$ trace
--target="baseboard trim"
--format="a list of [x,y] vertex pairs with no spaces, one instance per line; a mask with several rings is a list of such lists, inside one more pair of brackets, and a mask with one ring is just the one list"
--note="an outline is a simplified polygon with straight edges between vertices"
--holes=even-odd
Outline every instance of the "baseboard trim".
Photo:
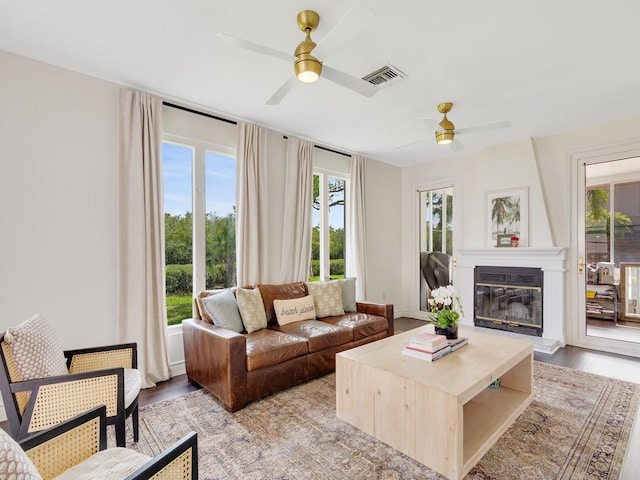
[[184,360],[179,362],[175,362],[170,365],[170,377],[174,377],[180,375],[186,374],[186,368]]

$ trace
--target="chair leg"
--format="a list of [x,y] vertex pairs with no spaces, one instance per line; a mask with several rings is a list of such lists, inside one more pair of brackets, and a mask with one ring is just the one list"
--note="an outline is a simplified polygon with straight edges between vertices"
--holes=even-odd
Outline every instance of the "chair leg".
[[116,441],[117,447],[126,447],[126,440],[125,423],[125,419],[123,418],[116,421],[114,427],[115,425]]
[[134,442],[138,443],[139,439],[139,409],[137,404],[131,415],[133,427],[133,434]]

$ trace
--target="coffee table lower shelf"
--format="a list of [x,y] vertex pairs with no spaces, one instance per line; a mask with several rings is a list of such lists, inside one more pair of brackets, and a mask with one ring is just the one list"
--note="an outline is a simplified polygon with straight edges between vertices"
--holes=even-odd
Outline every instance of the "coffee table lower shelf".
[[467,474],[480,459],[526,408],[531,403],[532,395],[527,393],[511,389],[502,386],[498,389],[488,388],[463,406],[463,465],[462,470]]
[[[494,339],[486,339],[482,336],[471,338],[469,345],[446,357],[433,363],[399,354],[406,340],[393,337],[341,353],[336,356],[336,412],[338,417],[452,480],[462,479],[533,400],[533,362],[532,347],[524,342],[500,344],[501,350],[492,357],[486,352],[497,351]],[[496,378],[502,381],[498,388],[488,387]]]

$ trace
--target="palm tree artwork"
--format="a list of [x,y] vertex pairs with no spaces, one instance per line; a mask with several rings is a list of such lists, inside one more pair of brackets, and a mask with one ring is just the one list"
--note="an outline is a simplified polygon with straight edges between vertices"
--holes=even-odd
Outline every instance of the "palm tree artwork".
[[492,220],[492,235],[495,240],[498,234],[509,234],[518,235],[520,232],[520,196],[505,196],[493,198],[491,210]]

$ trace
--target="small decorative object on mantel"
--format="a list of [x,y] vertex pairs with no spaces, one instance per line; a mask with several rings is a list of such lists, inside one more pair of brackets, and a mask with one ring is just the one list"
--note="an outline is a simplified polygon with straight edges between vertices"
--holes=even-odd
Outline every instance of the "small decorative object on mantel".
[[518,247],[519,243],[519,238],[517,235],[513,235],[511,238],[511,246],[514,247]]
[[456,339],[458,336],[458,320],[463,313],[462,303],[459,293],[452,284],[446,286],[437,288],[431,291],[430,297],[428,301],[430,314],[430,318],[434,325],[436,333],[443,335],[448,339]]

